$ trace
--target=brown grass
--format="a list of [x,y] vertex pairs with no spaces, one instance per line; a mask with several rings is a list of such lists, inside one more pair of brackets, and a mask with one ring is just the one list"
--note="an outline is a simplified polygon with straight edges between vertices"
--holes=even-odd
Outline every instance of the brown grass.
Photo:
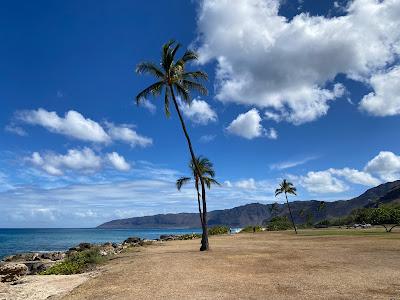
[[175,241],[128,252],[107,264],[101,275],[86,282],[63,299],[325,299],[400,299],[400,231],[391,234],[351,235],[348,230],[345,235],[319,235],[317,231],[304,231],[297,236],[290,232],[269,232],[212,237],[210,241],[212,252],[198,252],[199,241]]

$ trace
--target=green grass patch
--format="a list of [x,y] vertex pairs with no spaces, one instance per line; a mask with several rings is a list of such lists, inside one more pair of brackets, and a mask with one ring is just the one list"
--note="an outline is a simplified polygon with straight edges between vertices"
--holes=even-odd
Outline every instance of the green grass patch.
[[99,254],[99,249],[92,249],[79,252],[66,258],[66,259],[61,262],[57,263],[48,269],[40,273],[40,275],[66,275],[77,274],[85,272],[92,269],[95,265],[100,264],[105,262],[108,258]]
[[225,234],[229,233],[229,227],[225,226],[215,226],[208,229],[208,234],[211,235],[218,235]]
[[400,239],[400,232],[396,231],[387,234],[382,226],[382,229],[378,228],[364,229],[344,229],[335,228],[321,229],[299,230],[299,235],[306,236],[377,236],[381,237],[388,238]]

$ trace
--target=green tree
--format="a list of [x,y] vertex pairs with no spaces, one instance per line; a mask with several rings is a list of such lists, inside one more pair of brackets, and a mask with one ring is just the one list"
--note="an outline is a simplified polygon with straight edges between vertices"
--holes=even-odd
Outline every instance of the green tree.
[[393,207],[387,206],[381,206],[377,208],[370,208],[360,209],[356,211],[355,221],[369,223],[373,225],[380,225],[384,227],[386,232],[391,232],[393,228],[400,225],[400,208]]
[[268,208],[271,215],[271,216],[275,216],[279,211],[279,205],[276,201],[275,203],[270,204]]
[[[172,40],[163,45],[160,65],[150,62],[142,62],[137,65],[136,70],[137,74],[148,74],[154,76],[157,81],[140,92],[136,97],[137,104],[151,96],[158,97],[164,93],[164,105],[166,116],[170,117],[170,102],[172,101],[181,124],[188,146],[192,161],[194,162],[196,173],[201,174],[200,170],[196,162],[194,150],[179,107],[175,93],[187,104],[191,104],[191,92],[197,92],[204,95],[208,92],[201,81],[207,80],[209,76],[204,72],[199,70],[195,71],[187,71],[186,66],[189,62],[198,60],[198,55],[194,52],[190,50],[186,50],[181,58],[175,58],[181,45]],[[202,234],[201,246],[200,251],[204,251],[209,249],[207,225],[207,210],[205,184],[201,176],[199,176],[201,186],[202,196],[203,217]]]
[[294,185],[285,179],[279,184],[279,188],[275,190],[275,197],[276,197],[280,194],[284,193],[286,198],[286,202],[289,210],[289,212],[291,219],[292,224],[296,234],[297,234],[297,230],[293,217],[290,206],[288,200],[287,194],[291,194],[296,195],[296,188],[293,186]]
[[[197,159],[197,165],[200,170],[201,176],[208,189],[210,189],[212,184],[221,185],[214,179],[215,173],[212,162],[208,159],[204,157],[200,156]],[[179,178],[176,182],[176,186],[179,191],[183,185],[189,183],[193,178],[197,194],[198,207],[200,218],[202,226],[204,222],[202,212],[200,199],[201,195],[199,189],[200,179],[196,170],[195,165],[191,159],[189,163],[189,168],[192,174],[192,177],[183,177]]]

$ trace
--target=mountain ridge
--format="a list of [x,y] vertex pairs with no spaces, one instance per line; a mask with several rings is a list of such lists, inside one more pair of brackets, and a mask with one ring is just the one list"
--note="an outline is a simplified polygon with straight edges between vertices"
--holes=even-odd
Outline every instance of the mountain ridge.
[[[289,203],[296,223],[305,223],[308,217],[312,216],[313,223],[324,219],[342,217],[351,213],[354,209],[366,207],[374,207],[381,203],[385,204],[395,202],[400,202],[400,180],[392,182],[388,182],[369,189],[357,197],[347,200],[340,200],[329,202],[325,202],[321,207],[321,201],[317,200],[294,201]],[[288,210],[286,204],[277,204],[275,210],[272,210],[272,204],[251,203],[228,209],[215,210],[208,213],[208,226],[225,225],[232,227],[241,227],[249,225],[261,225],[265,220],[269,220],[274,216],[288,215]],[[149,216],[120,219],[110,221],[97,226],[97,228],[117,229],[138,228],[195,228],[200,227],[200,223],[198,213],[170,213],[168,214],[160,214]]]

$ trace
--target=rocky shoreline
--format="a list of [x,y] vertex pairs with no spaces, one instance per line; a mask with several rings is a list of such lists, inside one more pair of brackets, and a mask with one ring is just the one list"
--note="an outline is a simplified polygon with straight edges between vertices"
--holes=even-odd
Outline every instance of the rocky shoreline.
[[87,250],[96,249],[101,256],[108,256],[117,254],[130,247],[139,247],[172,240],[185,240],[198,238],[201,236],[197,234],[186,234],[182,235],[161,235],[159,239],[151,240],[144,239],[137,237],[129,237],[121,243],[115,243],[109,242],[101,244],[81,243],[78,245],[70,248],[66,251],[42,252],[44,253],[33,252],[16,254],[4,257],[0,262],[0,282],[7,282],[11,284],[17,284],[22,277],[29,275],[35,275],[40,274],[56,264],[63,261],[64,259],[75,255],[80,252]]

